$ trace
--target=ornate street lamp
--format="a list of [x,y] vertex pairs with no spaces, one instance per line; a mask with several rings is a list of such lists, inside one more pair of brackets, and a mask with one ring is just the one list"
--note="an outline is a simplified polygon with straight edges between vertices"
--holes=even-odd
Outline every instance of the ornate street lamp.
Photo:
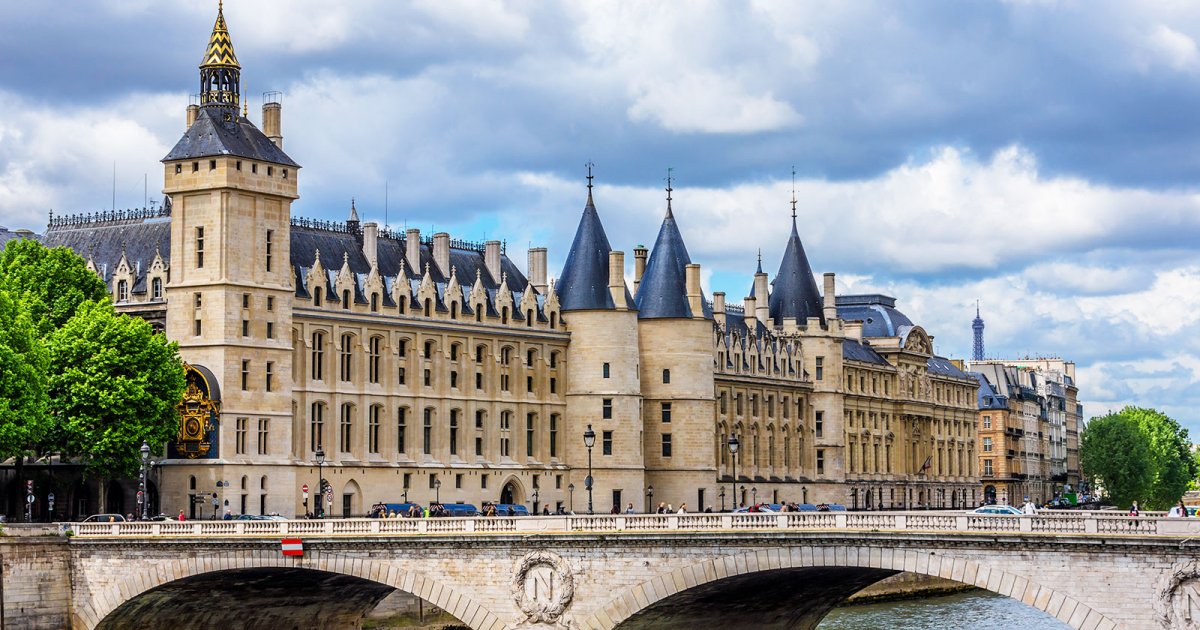
[[721,511],[724,512],[725,510],[725,504],[726,492],[724,487],[722,485],[719,495],[721,499]]
[[532,493],[533,509],[533,513],[535,516],[538,514],[539,498],[539,488],[534,488]]
[[573,501],[573,494],[575,487],[573,483],[570,483],[568,486],[569,495],[570,511],[573,515],[574,512]]
[[646,513],[650,513],[653,508],[653,495],[654,493],[652,485],[647,485],[647,502]]
[[593,516],[593,487],[592,464],[592,449],[595,443],[596,435],[592,428],[592,424],[588,424],[583,436],[585,446],[588,450],[588,474],[585,480],[585,487],[588,493],[588,514]]
[[435,502],[440,504],[440,489],[442,482],[440,478],[435,479]]
[[145,521],[148,517],[149,500],[147,490],[147,484],[148,466],[151,449],[145,440],[140,449],[142,466],[141,467],[139,483],[139,500],[141,504],[141,519]]
[[732,500],[731,511],[736,511],[738,502],[736,489],[737,475],[737,455],[740,445],[739,441],[736,434],[731,433],[728,439],[727,445],[731,456],[731,464],[733,471],[731,486]]
[[756,487],[752,487],[751,491],[752,497],[753,505],[757,506],[757,491]]
[[325,461],[325,453],[322,447],[319,445],[314,455],[318,470],[318,488],[314,508],[316,518],[324,518],[325,483],[321,472],[321,468]]

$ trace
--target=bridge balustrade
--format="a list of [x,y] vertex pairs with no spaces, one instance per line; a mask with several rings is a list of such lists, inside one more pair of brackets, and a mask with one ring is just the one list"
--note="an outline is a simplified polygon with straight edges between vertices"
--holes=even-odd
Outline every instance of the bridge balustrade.
[[295,536],[454,535],[619,532],[795,530],[904,531],[949,533],[1002,532],[1049,534],[1126,535],[1149,536],[1161,535],[1200,536],[1200,519],[1135,517],[1111,513],[1053,514],[1026,516],[978,515],[948,512],[870,513],[854,512],[812,513],[787,513],[631,515],[399,519],[344,519],[272,521],[216,521],[104,523],[79,523],[70,525],[73,535],[82,538],[124,537]]

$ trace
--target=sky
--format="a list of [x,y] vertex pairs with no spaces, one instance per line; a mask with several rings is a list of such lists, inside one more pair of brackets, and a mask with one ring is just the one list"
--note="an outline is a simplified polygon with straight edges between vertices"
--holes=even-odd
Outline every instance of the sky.
[[[509,255],[522,264],[527,246],[547,246],[552,276],[564,260],[586,197],[585,163],[595,163],[595,200],[614,249],[653,243],[665,209],[665,177],[672,168],[674,213],[708,291],[724,291],[735,304],[748,293],[759,250],[768,273],[777,269],[790,225],[794,189],[798,228],[815,272],[836,272],[839,293],[884,293],[933,336],[938,354],[968,359],[977,300],[985,319],[988,357],[1060,356],[1077,362],[1080,393],[1088,418],[1131,404],[1160,408],[1181,421],[1200,442],[1200,185],[1200,2],[1033,0],[984,1],[514,2],[450,0],[229,0],[224,6],[253,120],[258,121],[264,91],[281,91],[284,148],[302,167],[293,215],[344,221],[353,197],[362,220],[450,232],[455,238],[507,240]],[[4,2],[0,18],[0,226],[43,231],[47,215],[139,206],[161,197],[162,159],[184,131],[186,104],[198,88],[198,66],[215,18],[216,1],[96,0],[77,3]]]

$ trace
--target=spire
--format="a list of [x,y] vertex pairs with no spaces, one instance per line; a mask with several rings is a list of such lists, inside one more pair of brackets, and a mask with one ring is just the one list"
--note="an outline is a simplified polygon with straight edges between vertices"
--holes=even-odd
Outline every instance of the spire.
[[769,297],[769,315],[775,326],[782,326],[785,320],[791,320],[800,325],[805,325],[809,317],[819,318],[824,323],[821,295],[816,284],[811,267],[799,236],[796,220],[793,216],[792,228],[778,272],[773,283],[773,291]]
[[797,217],[797,200],[796,193],[795,180],[796,172],[793,164],[792,171],[792,197],[791,202],[793,223]]
[[356,199],[352,198],[352,202],[348,222],[359,223],[359,218],[358,214],[356,210],[355,200]]
[[587,177],[588,182],[587,187],[588,191],[587,206],[594,206],[592,197],[593,181],[594,177],[592,171],[594,164],[590,161],[586,164],[587,172]]
[[[588,199],[556,288],[562,311],[579,310],[614,310],[616,306],[608,289],[609,273],[609,255],[612,250],[592,198],[592,164],[588,163]],[[626,303],[632,303],[633,299],[627,292]]]
[[672,174],[673,170],[673,167],[668,167],[667,172],[668,172],[666,180],[667,184],[666,188],[667,196],[667,217],[670,218],[673,216],[672,211],[672,196],[671,194],[673,190],[672,186],[673,178]]
[[236,57],[223,12],[223,2],[219,2],[218,13],[208,45],[200,66],[201,92],[201,106],[222,106],[234,108],[235,116],[240,97],[240,65]]
[[983,335],[985,326],[983,320],[980,315],[979,302],[977,299],[977,310],[975,319],[973,320],[972,327],[974,335],[973,352],[973,361],[984,361],[984,342]]
[[[639,319],[668,318],[689,318],[701,315],[693,312],[688,300],[686,268],[692,262],[670,207],[671,176],[668,170],[668,212],[664,219],[647,263],[638,288],[636,303]],[[711,311],[703,299],[703,316],[711,318]]]
[[757,266],[756,273],[763,273],[762,266],[762,252],[761,248],[758,248],[757,262]]

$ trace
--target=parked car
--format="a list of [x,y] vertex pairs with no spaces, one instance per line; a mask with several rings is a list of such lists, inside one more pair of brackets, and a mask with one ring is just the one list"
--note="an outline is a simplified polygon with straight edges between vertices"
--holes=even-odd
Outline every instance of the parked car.
[[1015,515],[1019,516],[1023,513],[1018,509],[1012,506],[1004,505],[986,505],[967,512],[967,514],[980,515],[1005,515],[1003,516]]
[[236,517],[234,520],[245,521],[269,521],[288,520],[284,517],[279,515],[259,515],[243,514]]
[[409,502],[405,503],[384,503],[383,505],[386,509],[387,514],[395,513],[402,517],[408,517],[412,507],[416,507],[424,514],[424,509],[420,504]]
[[[764,513],[774,513],[782,511],[782,504],[761,503],[756,506],[755,512]],[[746,513],[751,511],[749,507],[742,507],[733,511],[736,513]]]
[[127,519],[122,514],[94,514],[86,518],[81,522],[88,523],[117,523],[126,522]]
[[479,513],[476,506],[470,504],[456,503],[450,504],[445,502],[442,506],[447,513],[447,516],[454,517],[470,517],[477,516]]
[[497,516],[529,516],[530,514],[528,507],[520,504],[503,504],[497,503],[495,506]]

